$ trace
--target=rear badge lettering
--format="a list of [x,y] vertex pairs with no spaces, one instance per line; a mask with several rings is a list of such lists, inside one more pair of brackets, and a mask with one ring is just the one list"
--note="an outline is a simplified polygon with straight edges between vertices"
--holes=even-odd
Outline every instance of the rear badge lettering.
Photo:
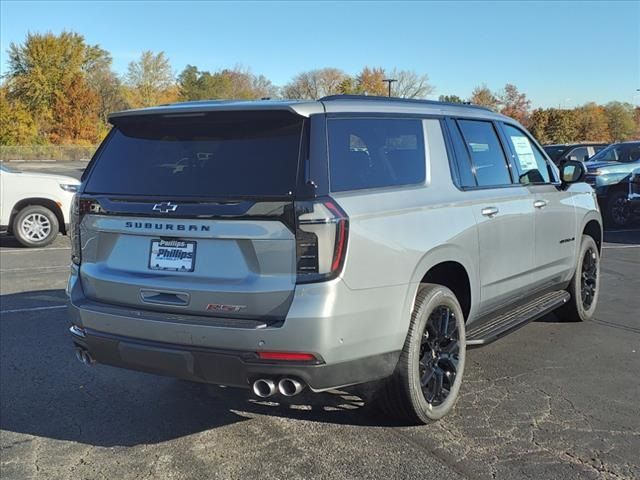
[[158,231],[173,231],[206,232],[210,232],[211,228],[209,225],[183,224],[157,223],[148,223],[125,221],[125,228],[136,229],[142,229]]
[[236,305],[214,304],[208,304],[206,308],[207,311],[219,312],[224,313],[237,313],[247,308],[245,305]]

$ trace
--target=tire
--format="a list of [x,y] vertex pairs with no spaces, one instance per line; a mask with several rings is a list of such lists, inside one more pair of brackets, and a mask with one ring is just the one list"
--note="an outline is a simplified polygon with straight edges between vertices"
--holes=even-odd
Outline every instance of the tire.
[[631,222],[632,218],[632,214],[628,199],[628,193],[621,191],[616,191],[611,194],[607,200],[605,214],[608,225],[612,227],[627,227]]
[[25,247],[43,247],[51,243],[56,237],[59,232],[59,223],[57,217],[52,211],[45,207],[37,205],[31,205],[22,209],[15,217],[12,227],[13,233],[17,240]]
[[561,320],[569,322],[577,322],[590,320],[593,316],[597,307],[600,287],[600,256],[596,241],[590,236],[583,234],[577,260],[575,273],[567,290],[571,294],[571,298],[569,302],[559,309],[557,315]]
[[[457,399],[464,371],[466,347],[464,317],[459,303],[452,291],[445,287],[433,284],[423,284],[419,288],[406,340],[393,376],[386,380],[376,394],[374,401],[388,415],[412,424],[426,424],[440,419],[452,410]],[[440,385],[440,395],[436,394],[438,381]],[[422,382],[430,379],[423,388]],[[448,327],[443,323],[448,317]]]

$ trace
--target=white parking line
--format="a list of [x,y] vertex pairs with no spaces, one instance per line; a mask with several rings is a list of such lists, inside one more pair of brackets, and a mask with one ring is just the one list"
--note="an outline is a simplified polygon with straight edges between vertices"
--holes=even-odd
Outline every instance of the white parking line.
[[603,246],[604,249],[617,249],[636,248],[640,248],[640,245],[618,245],[616,246]]
[[71,250],[71,248],[69,247],[52,247],[50,248],[32,248],[28,249],[12,250],[0,250],[0,253],[6,253],[4,254],[13,253],[28,253],[42,251],[66,250]]
[[0,310],[0,314],[17,313],[33,311],[37,311],[50,310],[66,308],[68,305],[54,305],[52,306],[35,307],[16,309]]
[[0,269],[0,273],[22,272],[31,271],[53,270],[58,269],[68,269],[71,265],[63,265],[59,266],[50,266],[42,267],[22,268]]

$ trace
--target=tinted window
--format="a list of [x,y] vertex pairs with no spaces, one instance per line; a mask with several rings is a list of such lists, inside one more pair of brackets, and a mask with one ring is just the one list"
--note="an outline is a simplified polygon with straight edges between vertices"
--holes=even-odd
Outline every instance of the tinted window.
[[353,119],[329,119],[328,127],[331,190],[338,191],[424,183],[426,171],[422,122],[418,119]]
[[493,186],[510,184],[511,180],[505,156],[492,123],[484,121],[461,120],[458,122],[471,158],[477,181],[479,186]]
[[611,145],[589,159],[590,162],[610,161],[627,163],[625,162],[632,162],[640,160],[640,143],[627,143],[625,144],[617,144]]
[[557,163],[557,162],[560,158],[568,149],[566,146],[547,146],[543,148],[547,154],[551,159],[553,161]]
[[513,154],[514,162],[519,178],[519,182],[523,184],[550,183],[550,178],[549,170],[543,155],[538,149],[530,140],[526,134],[520,130],[512,126],[503,124],[504,132],[508,140]]
[[302,118],[286,112],[219,112],[200,116],[140,116],[120,119],[92,168],[86,186],[86,192],[132,195],[195,196],[265,196],[286,195],[295,188],[302,126]]
[[579,147],[572,150],[571,150],[567,156],[567,159],[570,159],[570,157],[575,157],[575,160],[580,161],[584,161],[589,157],[589,153],[587,147]]

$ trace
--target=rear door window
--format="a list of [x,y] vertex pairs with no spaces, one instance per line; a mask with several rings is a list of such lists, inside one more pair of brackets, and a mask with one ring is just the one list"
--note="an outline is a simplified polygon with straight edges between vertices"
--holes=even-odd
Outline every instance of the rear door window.
[[303,124],[303,118],[288,112],[217,112],[197,115],[134,116],[117,119],[116,124],[90,171],[85,189],[86,193],[180,197],[261,197],[286,196],[295,191]]
[[508,140],[513,155],[515,167],[518,174],[519,183],[524,184],[542,184],[550,182],[550,174],[548,166],[543,154],[539,150],[538,148],[523,131],[511,125],[506,124],[502,124],[504,133]]
[[330,118],[327,123],[328,133],[331,191],[343,191],[405,185],[417,184],[425,182],[426,164],[423,128],[421,119],[351,118]]
[[495,129],[492,123],[487,121],[467,120],[457,120],[468,151],[471,158],[478,186],[495,186],[508,185],[512,183],[507,161]]

